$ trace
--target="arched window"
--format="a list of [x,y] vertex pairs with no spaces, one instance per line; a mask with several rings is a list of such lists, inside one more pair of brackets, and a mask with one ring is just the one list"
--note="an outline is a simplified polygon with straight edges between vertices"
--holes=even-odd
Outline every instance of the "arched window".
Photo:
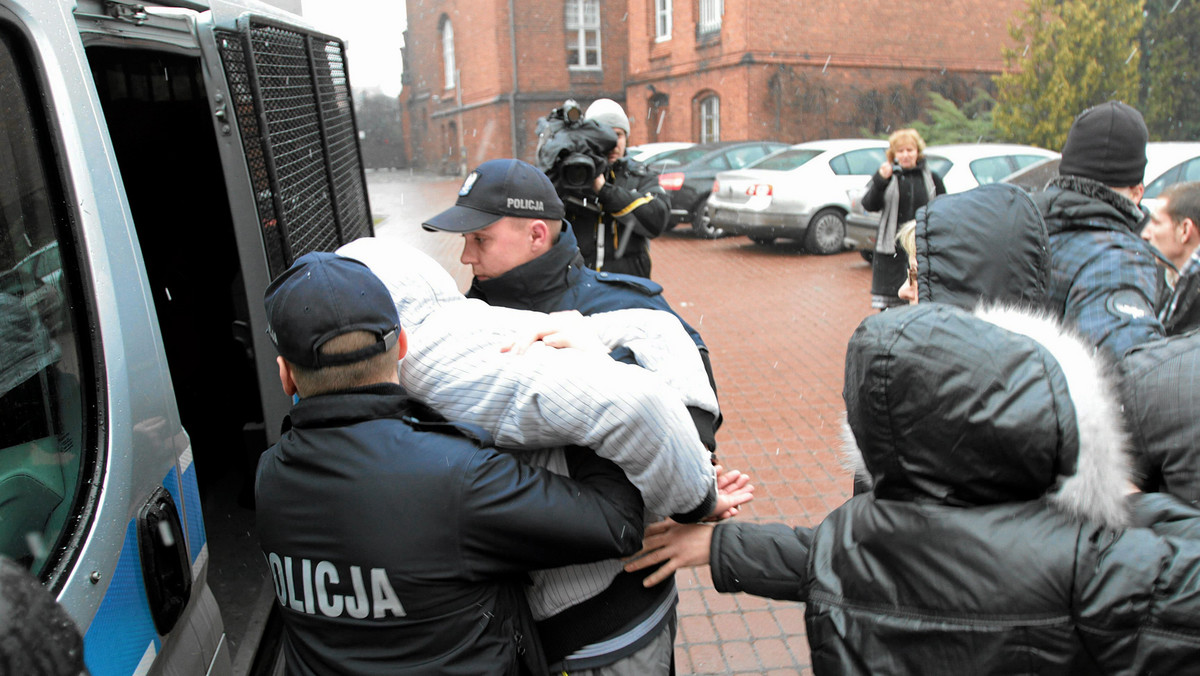
[[443,17],[441,30],[445,88],[450,89],[454,88],[456,84],[456,71],[454,51],[454,36],[451,22],[448,17]]
[[698,115],[700,124],[699,143],[715,142],[720,140],[720,104],[719,97],[715,94],[709,93],[702,96],[698,101]]

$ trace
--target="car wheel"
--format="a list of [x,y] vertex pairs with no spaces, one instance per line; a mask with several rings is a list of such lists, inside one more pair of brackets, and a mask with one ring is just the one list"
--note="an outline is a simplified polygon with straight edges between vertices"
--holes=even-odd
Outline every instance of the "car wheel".
[[766,236],[748,236],[752,241],[758,244],[769,245],[775,242],[776,237]]
[[708,208],[708,195],[705,195],[698,203],[694,209],[691,216],[692,228],[695,234],[704,239],[715,239],[720,237],[724,234],[723,230],[719,227],[712,226]]
[[866,262],[871,263],[873,262],[873,251],[867,250],[859,250],[860,255]]
[[837,253],[843,249],[846,230],[844,218],[837,209],[824,209],[815,214],[809,222],[804,241],[804,246],[811,254],[826,255]]

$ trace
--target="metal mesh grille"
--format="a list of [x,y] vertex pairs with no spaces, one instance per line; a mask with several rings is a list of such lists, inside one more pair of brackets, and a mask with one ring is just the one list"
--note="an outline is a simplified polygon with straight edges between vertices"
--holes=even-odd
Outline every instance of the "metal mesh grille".
[[367,226],[370,222],[369,208],[365,198],[366,193],[357,141],[346,61],[340,43],[313,38],[312,42],[316,79],[328,145],[332,179],[338,212],[343,229],[344,240],[349,241],[371,234]]
[[264,153],[264,148],[255,107],[253,95],[240,36],[233,32],[217,31],[216,36],[230,90],[230,97],[240,131],[266,251],[269,270],[272,278],[290,265],[275,212],[273,192]]
[[[288,27],[250,22],[247,37],[229,33],[218,35],[255,190],[272,278],[279,274],[297,257],[312,251],[327,251],[353,239],[373,233],[355,129],[347,71],[342,43],[306,35]],[[265,186],[260,186],[259,167],[266,178]]]

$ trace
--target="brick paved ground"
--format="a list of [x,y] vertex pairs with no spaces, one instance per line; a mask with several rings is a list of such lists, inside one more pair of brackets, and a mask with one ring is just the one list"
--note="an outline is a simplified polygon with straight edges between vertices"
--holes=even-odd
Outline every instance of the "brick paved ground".
[[[757,498],[737,518],[802,525],[814,524],[849,496],[850,482],[838,463],[843,365],[846,342],[862,318],[869,314],[870,267],[854,252],[825,257],[810,256],[791,245],[760,246],[740,237],[706,241],[672,233],[652,243],[653,274],[678,312],[701,331],[711,351],[725,423],[718,434],[719,454],[724,464],[752,473]],[[679,674],[811,674],[802,605],[747,596],[715,593],[707,567],[676,575],[681,594],[677,665]]]
[[[843,363],[846,341],[863,317],[870,313],[868,294],[871,268],[854,252],[825,257],[809,256],[792,245],[760,246],[742,237],[708,241],[691,238],[685,228],[657,239],[652,246],[653,274],[678,312],[701,331],[711,351],[725,422],[718,435],[721,462],[752,474],[757,498],[737,518],[812,525],[848,497],[851,483],[838,464]],[[681,595],[677,665],[679,674],[811,674],[802,605],[713,592],[707,567],[678,574]],[[413,178],[393,173],[369,172],[372,210],[380,218],[379,236],[401,236],[430,252],[464,282],[470,274],[457,268],[459,238],[420,232],[419,221],[452,204],[458,181]]]

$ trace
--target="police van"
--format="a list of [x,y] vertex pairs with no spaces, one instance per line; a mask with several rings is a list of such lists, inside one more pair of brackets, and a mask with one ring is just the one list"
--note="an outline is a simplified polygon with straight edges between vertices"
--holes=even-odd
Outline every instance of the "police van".
[[252,539],[251,482],[258,454],[277,437],[279,423],[289,404],[280,389],[261,302],[263,289],[297,257],[373,234],[342,41],[283,11],[249,0],[0,0],[0,418],[0,553],[27,566],[68,611],[84,635],[86,665],[93,675],[250,673],[273,665],[269,610],[274,595],[261,553]]

